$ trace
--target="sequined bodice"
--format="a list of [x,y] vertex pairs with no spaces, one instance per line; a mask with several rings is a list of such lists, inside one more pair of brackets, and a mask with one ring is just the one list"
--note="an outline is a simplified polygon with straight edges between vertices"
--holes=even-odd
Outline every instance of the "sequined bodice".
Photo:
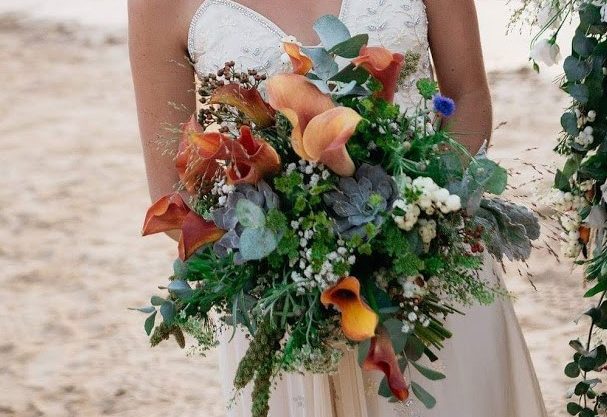
[[[268,18],[232,0],[205,0],[195,14],[190,27],[188,49],[198,75],[216,71],[227,61],[234,60],[245,68],[256,68],[271,74],[282,71],[281,58],[281,39],[289,35]],[[419,53],[421,57],[418,72],[401,83],[397,92],[396,103],[406,106],[418,104],[419,98],[414,84],[417,79],[431,76],[431,71],[428,44],[426,9],[423,0],[342,0],[340,18],[348,27],[352,34],[366,33],[370,35],[369,45],[380,45],[397,52],[412,52]]]

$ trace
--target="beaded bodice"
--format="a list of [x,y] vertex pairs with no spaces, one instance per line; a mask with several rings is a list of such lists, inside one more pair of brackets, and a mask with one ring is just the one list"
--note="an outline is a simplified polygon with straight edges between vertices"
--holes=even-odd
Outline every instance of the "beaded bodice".
[[[198,75],[216,71],[227,61],[233,60],[245,68],[255,68],[270,74],[282,71],[281,56],[281,39],[290,34],[286,33],[271,20],[249,8],[231,0],[205,0],[195,14],[190,27],[188,49]],[[401,82],[397,91],[396,102],[404,106],[414,105],[420,102],[414,82],[420,78],[432,77],[431,71],[428,42],[428,27],[425,6],[422,0],[342,0],[340,18],[348,27],[352,34],[366,33],[370,35],[369,45],[381,45],[395,52],[417,52],[421,58],[417,73]]]

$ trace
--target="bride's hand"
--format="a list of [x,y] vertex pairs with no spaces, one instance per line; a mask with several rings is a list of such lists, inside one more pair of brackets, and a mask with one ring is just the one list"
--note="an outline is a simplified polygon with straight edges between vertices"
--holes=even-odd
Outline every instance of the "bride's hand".
[[453,133],[458,141],[467,147],[473,156],[479,150],[485,140],[489,141],[492,131],[492,110],[491,99],[484,66],[477,18],[474,0],[425,0],[429,22],[429,40],[437,78],[442,94],[456,100],[457,110],[455,115],[449,119],[446,127]]

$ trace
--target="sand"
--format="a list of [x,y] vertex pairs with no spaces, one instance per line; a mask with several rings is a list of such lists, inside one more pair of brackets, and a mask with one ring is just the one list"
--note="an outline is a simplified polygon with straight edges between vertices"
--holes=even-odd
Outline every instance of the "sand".
[[[0,135],[2,139],[0,187],[0,385],[0,416],[47,417],[145,416],[157,417],[222,416],[224,405],[220,397],[216,354],[212,351],[206,358],[188,357],[170,342],[151,350],[142,328],[143,316],[126,308],[143,304],[159,284],[164,284],[175,252],[174,244],[162,236],[139,238],[139,230],[148,199],[137,129],[125,40],[122,30],[106,32],[85,28],[60,16],[63,23],[33,22],[18,15],[0,15],[0,73],[3,77],[0,98]],[[571,272],[570,267],[539,251],[529,264],[537,292],[526,278],[512,272],[506,282],[517,298],[515,306],[535,364],[550,415],[565,416],[563,396],[569,385],[561,370],[569,357],[568,340],[586,331],[572,322],[583,309],[580,271]],[[549,180],[535,181],[537,170],[522,161],[546,165],[555,160],[550,151],[558,128],[558,116],[567,102],[546,76],[540,78],[527,70],[512,70],[490,73],[497,125],[507,123],[495,132],[493,154],[512,170],[517,188],[511,191],[512,196],[548,191]],[[540,203],[536,208],[544,214],[548,209]]]

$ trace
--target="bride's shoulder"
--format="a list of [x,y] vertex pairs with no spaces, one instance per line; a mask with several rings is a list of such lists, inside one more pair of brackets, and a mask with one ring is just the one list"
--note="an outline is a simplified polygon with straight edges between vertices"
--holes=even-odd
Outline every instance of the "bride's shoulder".
[[140,32],[152,34],[162,37],[169,37],[180,41],[186,43],[188,30],[192,16],[203,0],[128,0],[129,25],[131,29]]

